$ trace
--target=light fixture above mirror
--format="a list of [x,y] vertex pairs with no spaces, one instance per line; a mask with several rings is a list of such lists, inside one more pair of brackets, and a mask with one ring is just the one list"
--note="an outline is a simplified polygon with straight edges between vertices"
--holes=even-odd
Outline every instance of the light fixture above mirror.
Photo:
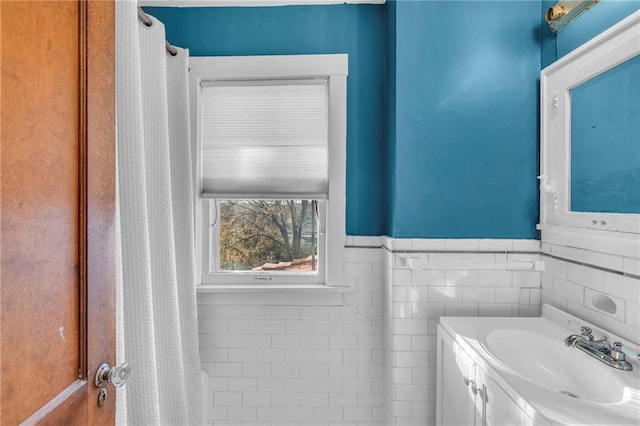
[[549,26],[551,31],[555,32],[559,32],[566,26],[583,14],[600,1],[598,0],[560,0],[557,4],[547,9],[545,15],[545,19]]

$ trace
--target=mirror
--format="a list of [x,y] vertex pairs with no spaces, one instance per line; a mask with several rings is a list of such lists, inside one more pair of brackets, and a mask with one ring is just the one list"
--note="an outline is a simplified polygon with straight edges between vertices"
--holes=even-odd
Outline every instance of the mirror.
[[[572,246],[626,255],[632,252],[635,259],[640,251],[640,145],[640,12],[639,10],[546,68],[541,72],[541,112],[540,227],[543,240],[572,238]],[[609,245],[603,245],[602,239],[606,234]]]
[[579,212],[620,213],[640,213],[640,55],[637,55],[570,90],[570,130],[571,134],[570,153],[570,211]]

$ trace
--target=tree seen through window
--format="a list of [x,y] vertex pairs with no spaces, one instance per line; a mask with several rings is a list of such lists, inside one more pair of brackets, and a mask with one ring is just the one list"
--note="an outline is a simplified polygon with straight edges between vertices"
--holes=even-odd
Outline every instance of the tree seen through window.
[[296,272],[317,272],[317,249],[318,245],[317,218],[317,200],[229,200],[220,202],[220,271],[239,271],[262,270]]

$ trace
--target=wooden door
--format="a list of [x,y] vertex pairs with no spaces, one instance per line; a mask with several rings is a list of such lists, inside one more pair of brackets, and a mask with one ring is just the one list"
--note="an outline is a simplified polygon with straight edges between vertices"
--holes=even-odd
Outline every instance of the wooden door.
[[0,399],[0,423],[7,426],[17,424],[97,425],[114,423],[115,391],[109,386],[106,404],[100,409],[97,404],[99,390],[92,381],[96,370],[102,362],[114,363],[114,265],[115,147],[114,4],[109,1],[86,1],[51,0],[47,1],[0,1],[1,49],[1,164],[0,187],[1,206]]

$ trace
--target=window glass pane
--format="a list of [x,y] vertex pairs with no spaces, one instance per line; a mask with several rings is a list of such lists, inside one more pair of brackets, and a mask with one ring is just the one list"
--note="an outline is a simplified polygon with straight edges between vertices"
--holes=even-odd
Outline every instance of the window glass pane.
[[220,225],[219,258],[220,271],[268,271],[276,273],[299,273],[316,274],[318,269],[318,228],[316,200],[226,200],[220,202],[219,227]]

